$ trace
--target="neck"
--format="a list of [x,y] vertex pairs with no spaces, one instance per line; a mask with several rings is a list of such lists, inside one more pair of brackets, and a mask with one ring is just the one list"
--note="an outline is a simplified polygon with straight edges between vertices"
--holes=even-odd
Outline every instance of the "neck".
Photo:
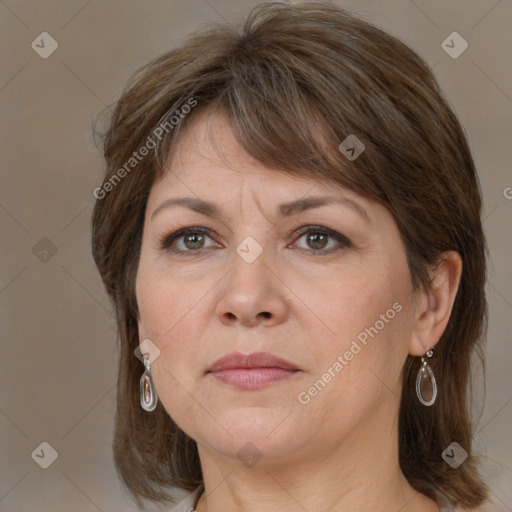
[[[391,425],[388,418],[389,432],[375,434],[375,426],[380,422],[366,421],[341,442],[322,451],[318,451],[306,459],[291,459],[277,463],[263,457],[251,468],[246,467],[237,459],[222,457],[203,446],[199,447],[205,490],[197,505],[197,512],[267,512],[272,509],[287,512],[303,512],[310,509],[319,512],[334,512],[362,510],[376,512],[388,512],[393,509],[402,512],[438,512],[439,508],[435,502],[410,486],[400,469],[398,459],[398,409]],[[382,439],[390,440],[383,443]]]

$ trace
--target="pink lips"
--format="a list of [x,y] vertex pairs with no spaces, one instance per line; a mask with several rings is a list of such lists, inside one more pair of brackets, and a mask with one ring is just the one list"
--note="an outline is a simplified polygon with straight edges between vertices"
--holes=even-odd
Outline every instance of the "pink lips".
[[282,359],[267,353],[260,352],[246,355],[238,353],[233,353],[223,357],[218,360],[211,366],[207,372],[212,374],[216,378],[225,383],[241,389],[251,390],[264,388],[275,382],[288,378],[300,370],[291,363]]

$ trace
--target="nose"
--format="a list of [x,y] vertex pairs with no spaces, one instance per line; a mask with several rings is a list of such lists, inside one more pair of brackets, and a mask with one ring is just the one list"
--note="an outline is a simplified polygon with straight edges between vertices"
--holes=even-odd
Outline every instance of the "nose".
[[279,278],[276,271],[271,269],[265,250],[255,261],[248,263],[238,253],[234,252],[230,262],[230,271],[222,281],[224,285],[221,291],[221,296],[217,305],[217,314],[222,323],[232,326],[238,324],[248,327],[254,327],[261,325],[268,327],[279,324],[285,320],[288,313],[288,307],[285,295],[287,288]]

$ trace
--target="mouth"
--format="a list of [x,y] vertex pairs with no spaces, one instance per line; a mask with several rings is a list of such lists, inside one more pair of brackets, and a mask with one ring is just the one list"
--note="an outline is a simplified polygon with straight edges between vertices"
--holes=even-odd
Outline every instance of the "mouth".
[[280,381],[288,379],[300,372],[299,368],[290,362],[267,353],[260,352],[247,355],[237,353],[233,353],[223,357],[218,360],[210,367],[206,373],[211,375],[218,380],[226,384],[239,389],[252,390],[262,389]]

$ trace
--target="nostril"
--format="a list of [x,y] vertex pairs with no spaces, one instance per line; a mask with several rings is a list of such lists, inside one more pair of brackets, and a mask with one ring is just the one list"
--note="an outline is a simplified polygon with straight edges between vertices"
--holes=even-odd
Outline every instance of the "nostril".
[[[258,317],[271,318],[272,314],[269,312],[263,311],[265,312],[261,312],[257,315]],[[230,320],[236,320],[238,317],[234,314],[231,312],[226,312],[225,316]]]

